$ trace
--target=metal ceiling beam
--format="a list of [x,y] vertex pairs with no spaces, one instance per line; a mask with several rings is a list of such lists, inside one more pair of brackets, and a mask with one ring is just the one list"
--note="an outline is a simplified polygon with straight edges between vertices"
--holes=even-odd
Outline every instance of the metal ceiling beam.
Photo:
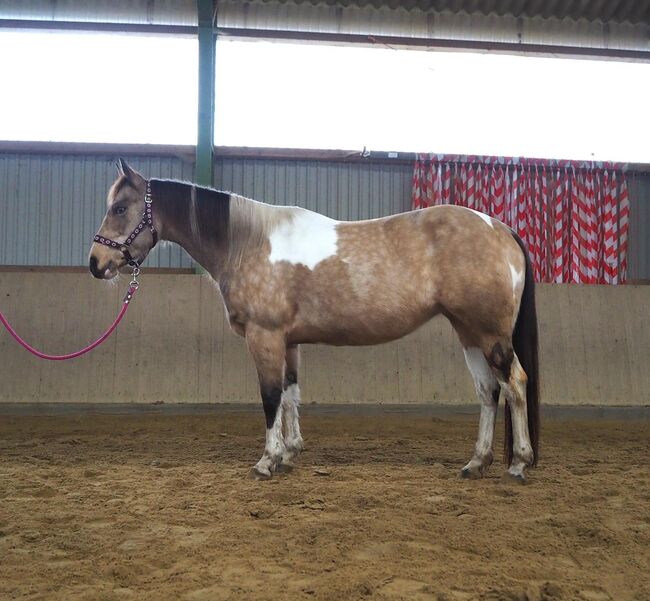
[[144,34],[177,35],[195,36],[197,32],[197,26],[144,24],[109,22],[94,22],[47,20],[7,19],[0,19],[0,28],[13,29],[52,30],[125,33]]
[[498,42],[464,39],[421,38],[415,37],[356,34],[347,34],[282,30],[233,28],[218,27],[217,30],[219,35],[235,38],[249,38],[275,40],[318,42],[333,44],[353,44],[369,46],[393,47],[417,49],[446,49],[513,54],[533,54],[549,56],[596,58],[650,62],[650,51],[621,49],[504,42]]

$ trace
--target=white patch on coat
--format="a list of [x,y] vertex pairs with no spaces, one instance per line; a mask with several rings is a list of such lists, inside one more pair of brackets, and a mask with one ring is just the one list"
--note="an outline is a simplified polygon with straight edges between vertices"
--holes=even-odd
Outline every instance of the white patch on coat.
[[509,266],[511,275],[513,294],[513,296],[516,300],[517,292],[521,288],[524,281],[524,276],[523,272],[521,272],[509,262]]
[[337,229],[338,222],[323,215],[302,209],[297,209],[294,218],[279,225],[269,236],[271,251],[268,260],[272,263],[284,261],[294,264],[302,264],[312,270],[323,260],[336,255],[338,238]]
[[476,444],[474,457],[465,467],[471,470],[477,468],[486,467],[486,463],[491,462],[492,454],[492,446],[497,408],[497,404],[492,395],[493,391],[499,387],[498,381],[488,364],[481,349],[474,347],[464,349],[466,363],[472,375],[475,384],[477,395],[481,403],[481,409],[479,423],[479,432]]
[[282,410],[278,406],[273,426],[266,429],[266,441],[264,453],[262,457],[255,466],[259,472],[269,475],[277,466],[280,462],[285,450],[283,435],[282,431],[283,427]]
[[470,347],[464,350],[465,360],[475,382],[476,386],[491,391],[496,381],[496,379],[482,351],[477,347]]
[[282,406],[284,413],[284,437],[285,451],[282,459],[284,463],[289,462],[297,455],[299,454],[303,447],[303,440],[301,434],[299,422],[299,413],[298,408],[300,404],[300,392],[298,384],[296,383],[291,385],[283,392],[282,399]]
[[522,292],[524,283],[524,272],[519,271],[516,267],[509,263],[512,285],[513,303],[514,307],[513,324],[513,329],[519,312],[519,303],[516,301]]
[[473,209],[468,209],[470,210],[482,219],[491,227],[494,229],[494,224],[493,226],[492,218],[488,215]]

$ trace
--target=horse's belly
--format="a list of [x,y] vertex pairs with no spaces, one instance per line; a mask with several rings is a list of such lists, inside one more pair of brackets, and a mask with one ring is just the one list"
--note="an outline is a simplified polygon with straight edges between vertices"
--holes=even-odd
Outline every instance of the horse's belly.
[[431,309],[427,311],[400,312],[372,314],[372,312],[360,314],[344,313],[329,316],[321,315],[314,319],[307,320],[299,316],[289,336],[291,343],[319,343],[340,346],[358,346],[379,344],[389,342],[400,338],[410,333],[435,315],[435,310]]

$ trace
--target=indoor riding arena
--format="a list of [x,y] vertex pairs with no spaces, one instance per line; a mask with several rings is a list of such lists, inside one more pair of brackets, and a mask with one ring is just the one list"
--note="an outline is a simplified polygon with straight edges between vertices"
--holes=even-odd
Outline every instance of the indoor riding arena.
[[192,0],[21,2],[0,0],[0,527],[0,600],[89,601],[171,600],[200,601],[650,601],[650,149],[650,1],[420,0],[400,3],[384,0]]

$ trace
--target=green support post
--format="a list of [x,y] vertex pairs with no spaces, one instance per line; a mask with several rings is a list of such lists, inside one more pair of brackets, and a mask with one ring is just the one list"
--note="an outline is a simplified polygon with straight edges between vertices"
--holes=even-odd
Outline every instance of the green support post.
[[[213,159],[215,104],[215,67],[216,41],[214,27],[216,0],[197,0],[199,56],[198,101],[198,120],[195,167],[195,178],[197,183],[204,186],[213,187]],[[197,264],[195,271],[199,273],[206,273],[204,268]]]
[[196,180],[198,184],[213,187],[213,165],[215,86],[215,36],[214,29],[215,3],[211,0],[197,0],[199,53],[198,108],[198,127],[196,153]]

